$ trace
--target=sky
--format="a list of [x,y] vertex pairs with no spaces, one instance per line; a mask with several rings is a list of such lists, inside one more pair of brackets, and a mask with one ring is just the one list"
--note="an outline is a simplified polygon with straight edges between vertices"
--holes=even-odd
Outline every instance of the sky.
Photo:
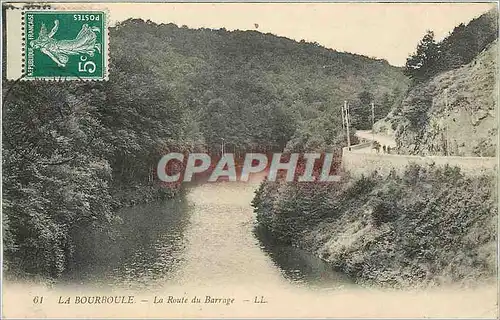
[[235,30],[255,30],[265,33],[270,33],[299,41],[303,39],[310,42],[316,42],[328,48],[385,59],[392,65],[403,66],[409,54],[415,51],[416,46],[427,30],[434,30],[437,40],[444,38],[456,25],[468,22],[497,5],[493,3],[215,3],[108,3],[103,5],[109,10],[112,24],[132,17],[162,23],[174,23],[179,26],[185,25],[191,28],[204,28]]

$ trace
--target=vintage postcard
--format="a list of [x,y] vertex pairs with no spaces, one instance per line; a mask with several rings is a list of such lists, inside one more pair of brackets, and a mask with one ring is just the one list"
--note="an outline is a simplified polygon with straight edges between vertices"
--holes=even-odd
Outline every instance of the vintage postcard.
[[36,3],[2,2],[2,318],[66,319],[111,318],[498,318],[498,2],[426,3],[325,2],[317,3],[86,3]]

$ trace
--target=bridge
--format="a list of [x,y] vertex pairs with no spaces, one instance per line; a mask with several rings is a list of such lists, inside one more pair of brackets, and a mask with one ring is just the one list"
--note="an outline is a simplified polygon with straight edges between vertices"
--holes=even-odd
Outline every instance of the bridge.
[[372,145],[373,139],[382,145],[389,146],[394,150],[396,146],[395,138],[379,134],[375,134],[368,130],[363,131],[357,131],[356,135],[362,143],[349,147],[343,148],[342,157],[342,166],[344,170],[349,172],[354,176],[366,175],[376,170],[383,174],[387,174],[393,169],[398,173],[402,173],[407,165],[413,163],[423,165],[432,165],[443,166],[447,164],[451,166],[458,166],[464,174],[473,175],[479,175],[485,173],[496,173],[498,160],[494,157],[471,157],[449,156],[427,156],[388,154],[382,151],[378,152],[372,149]]

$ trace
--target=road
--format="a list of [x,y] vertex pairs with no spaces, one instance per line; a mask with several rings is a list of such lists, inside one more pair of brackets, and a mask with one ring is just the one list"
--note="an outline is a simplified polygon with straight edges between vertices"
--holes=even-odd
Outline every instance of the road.
[[[381,146],[389,146],[393,149],[397,148],[396,147],[396,142],[394,138],[386,135],[378,134],[377,133],[373,134],[371,130],[358,130],[355,134],[360,140],[364,140],[371,141],[374,139],[375,141],[379,142]],[[357,149],[353,149],[352,152],[361,153],[366,153],[377,152],[370,147],[366,147],[366,148]]]
[[362,139],[369,140],[373,140],[373,138],[377,141],[382,145],[391,146],[391,148],[395,148],[396,146],[396,142],[394,138],[389,136],[385,135],[378,134],[376,133],[373,135],[371,130],[358,130],[355,135],[359,138]]

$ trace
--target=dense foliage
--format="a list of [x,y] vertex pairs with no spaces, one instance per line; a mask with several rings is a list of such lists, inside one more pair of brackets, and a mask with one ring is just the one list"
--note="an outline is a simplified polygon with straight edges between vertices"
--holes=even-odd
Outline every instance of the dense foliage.
[[431,30],[426,33],[418,45],[415,53],[408,57],[405,67],[405,74],[416,82],[424,81],[441,72],[457,68],[469,63],[481,52],[498,37],[498,13],[496,8],[495,8],[468,23],[467,25],[461,24],[454,29],[445,39],[438,43],[434,40],[434,34]]
[[226,142],[226,151],[231,152],[290,149],[295,150],[326,150],[344,140],[339,109],[345,100],[353,99],[363,92],[369,92],[370,98],[376,102],[385,94],[406,88],[405,78],[399,69],[388,65],[385,61],[329,50],[318,45],[254,32],[179,28],[173,24],[158,25],[140,20],[128,20],[110,29],[110,74],[108,82],[15,82],[3,80],[3,201],[4,255],[8,271],[58,277],[76,259],[91,259],[96,246],[102,245],[87,238],[104,239],[112,234],[118,207],[176,194],[178,186],[162,189],[156,178],[155,168],[160,157],[167,152],[208,151],[217,154],[222,137]]
[[259,223],[269,229],[277,239],[314,251],[341,271],[347,273],[361,283],[373,283],[390,286],[429,284],[440,284],[450,282],[465,282],[491,278],[496,273],[496,238],[497,200],[494,193],[495,177],[486,175],[471,177],[464,176],[457,167],[425,167],[410,165],[401,177],[395,174],[384,176],[374,173],[369,177],[347,178],[340,183],[324,184],[308,184],[264,183],[257,192],[253,203]]

